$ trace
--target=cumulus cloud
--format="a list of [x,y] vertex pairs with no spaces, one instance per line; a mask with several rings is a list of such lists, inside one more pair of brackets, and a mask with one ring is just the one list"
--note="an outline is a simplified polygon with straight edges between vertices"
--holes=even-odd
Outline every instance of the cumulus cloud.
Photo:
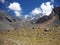
[[32,10],[31,14],[36,15],[42,12],[40,10],[39,8],[34,8],[36,9]]
[[42,13],[44,15],[45,15],[49,16],[52,11],[53,7],[54,9],[53,4],[50,3],[52,2],[45,2],[47,3],[42,3],[40,7],[38,8],[34,8],[36,9],[32,10],[31,14],[34,15],[38,14],[38,15]]
[[46,2],[45,4],[43,3],[42,2],[41,7],[43,14],[44,15],[50,16],[49,15],[51,14],[53,7],[53,5],[51,5],[51,2]]
[[11,3],[10,4],[8,7],[9,9],[14,10],[21,10],[21,7],[19,3],[15,2]]
[[11,10],[13,10],[16,15],[16,16],[20,16],[21,14],[21,9],[22,11],[20,4],[17,2],[12,2],[14,3],[9,3],[11,4],[7,7]]
[[6,1],[4,0],[0,0],[0,2],[4,3]]

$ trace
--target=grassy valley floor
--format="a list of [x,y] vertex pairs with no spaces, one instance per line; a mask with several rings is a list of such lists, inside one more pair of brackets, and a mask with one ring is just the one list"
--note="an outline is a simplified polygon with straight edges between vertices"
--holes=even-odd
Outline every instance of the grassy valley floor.
[[52,27],[47,31],[46,32],[45,28],[41,27],[38,28],[38,27],[31,29],[33,28],[29,29],[21,29],[9,31],[5,32],[7,31],[3,32],[0,32],[0,45],[60,45],[60,26],[56,27]]

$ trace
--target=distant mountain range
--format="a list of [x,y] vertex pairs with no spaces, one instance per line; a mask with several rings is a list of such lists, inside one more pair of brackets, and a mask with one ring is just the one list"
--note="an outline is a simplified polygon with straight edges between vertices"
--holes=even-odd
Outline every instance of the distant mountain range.
[[[53,17],[57,17],[60,21],[60,7],[55,7],[52,12],[49,16],[44,16],[40,18],[36,19],[38,20],[34,20],[27,22],[22,22],[22,20],[18,18],[14,17],[10,15],[4,11],[0,10],[0,31],[7,30],[14,30],[19,27],[19,28],[25,26],[23,25],[28,25],[29,23],[29,25],[32,24],[32,25],[35,24],[41,24],[45,22],[45,23],[48,22],[48,21],[53,19]],[[28,27],[29,26],[27,26],[27,27]]]

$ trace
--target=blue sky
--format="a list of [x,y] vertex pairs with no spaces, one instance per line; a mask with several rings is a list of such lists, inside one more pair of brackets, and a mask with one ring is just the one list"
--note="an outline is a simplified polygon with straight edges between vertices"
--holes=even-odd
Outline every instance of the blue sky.
[[[48,2],[49,2],[53,1],[53,5],[56,6],[60,6],[60,0],[0,0],[0,10],[4,10],[10,14],[14,16],[15,16],[15,15],[14,11],[16,12],[20,12],[22,16],[23,15],[29,15],[31,13],[29,12],[33,12],[31,11],[35,9],[35,8],[39,8],[42,3],[45,2],[43,3]],[[10,4],[11,2],[11,4],[15,2],[18,3],[20,6],[21,10],[19,11],[18,11],[12,10],[8,8]]]
[[[42,2],[52,1],[51,0],[5,0],[5,3],[3,4],[3,7],[2,4],[0,4],[0,7],[2,7],[2,9],[7,10],[6,8],[10,3],[17,2],[21,4],[21,7],[22,7],[24,14],[28,14],[30,11],[32,11],[32,9],[34,9],[35,7],[39,7],[41,5]],[[58,6],[59,5],[60,6],[60,0],[54,0],[54,4]],[[0,2],[1,3],[1,2]]]

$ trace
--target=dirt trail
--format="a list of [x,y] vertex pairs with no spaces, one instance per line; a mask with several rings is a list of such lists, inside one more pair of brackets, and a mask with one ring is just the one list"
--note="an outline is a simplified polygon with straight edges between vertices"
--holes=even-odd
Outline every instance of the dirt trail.
[[7,41],[5,40],[10,41],[17,44],[18,45],[23,45],[21,43],[13,39],[9,38],[3,38],[4,41]]

